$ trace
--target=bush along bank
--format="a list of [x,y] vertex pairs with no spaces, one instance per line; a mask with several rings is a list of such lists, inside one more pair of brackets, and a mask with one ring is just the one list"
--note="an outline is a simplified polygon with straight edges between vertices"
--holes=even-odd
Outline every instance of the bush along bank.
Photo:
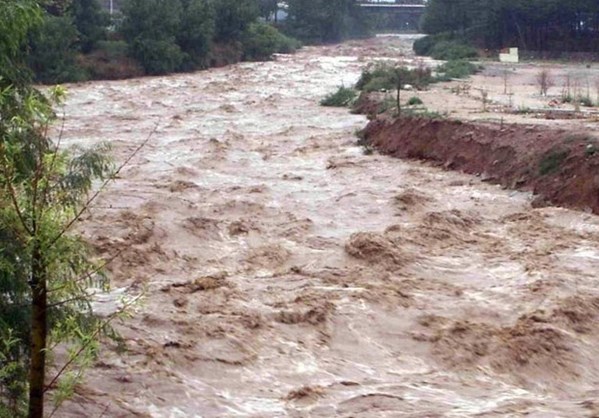
[[159,0],[122,0],[120,12],[111,17],[102,8],[97,0],[72,0],[68,2],[51,0],[44,3],[44,16],[42,22],[30,31],[27,63],[36,81],[49,84],[97,79],[117,79],[195,70],[229,64],[242,60],[268,60],[276,53],[291,53],[302,46],[300,42],[283,34],[271,24],[260,19],[259,1],[253,0],[172,0],[166,2]]
[[384,153],[398,158],[427,160],[446,168],[480,176],[483,180],[516,190],[531,191],[534,195],[533,206],[555,205],[599,213],[599,138],[586,132],[575,133],[571,131],[535,126],[513,125],[505,127],[456,121],[406,116],[394,119],[380,118],[370,121],[361,134],[363,143]]
[[124,0],[119,2],[119,11],[111,16],[100,6],[99,0],[47,0],[39,3],[44,10],[44,19],[30,33],[28,64],[36,81],[49,84],[97,79],[115,79],[203,69],[208,67],[226,65],[243,60],[268,60],[276,53],[292,53],[304,43],[313,44],[340,42],[349,38],[362,38],[370,35],[370,21],[354,0],[287,0],[286,5],[286,20],[279,21],[280,3],[267,0]]
[[[353,89],[341,87],[337,91],[326,96],[320,103],[325,106],[348,106],[352,108],[352,112],[368,115],[373,118],[380,114],[392,111],[392,116],[397,116],[401,113],[433,118],[438,118],[444,116],[438,113],[428,111],[420,99],[410,95],[407,101],[402,98],[401,90],[422,90],[427,88],[430,84],[458,79],[467,78],[471,75],[481,70],[481,67],[464,60],[451,60],[433,69],[422,64],[418,65],[414,68],[388,63],[377,63],[368,65],[363,71]],[[404,100],[406,108],[402,109]]]

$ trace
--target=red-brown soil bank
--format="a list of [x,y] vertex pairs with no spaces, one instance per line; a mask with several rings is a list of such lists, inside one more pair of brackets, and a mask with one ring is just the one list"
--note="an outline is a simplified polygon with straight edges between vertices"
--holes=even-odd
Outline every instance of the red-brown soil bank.
[[468,123],[451,120],[438,120],[407,117],[393,120],[382,118],[371,121],[363,131],[365,140],[381,152],[400,158],[420,159],[433,161],[447,168],[481,176],[484,180],[500,184],[509,188],[532,191],[537,196],[535,204],[551,204],[591,211],[599,214],[599,143],[596,137],[588,133],[520,125],[499,126],[490,124]]

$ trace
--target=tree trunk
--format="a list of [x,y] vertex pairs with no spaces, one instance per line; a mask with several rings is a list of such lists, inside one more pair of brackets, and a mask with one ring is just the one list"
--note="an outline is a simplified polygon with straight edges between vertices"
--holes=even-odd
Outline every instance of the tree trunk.
[[43,418],[44,414],[44,392],[46,357],[47,327],[47,286],[45,274],[45,268],[39,244],[35,244],[33,251],[31,286],[32,290],[31,337],[30,345],[31,351],[31,361],[29,373],[29,403],[28,418]]
[[401,106],[400,97],[401,85],[401,81],[397,86],[397,102],[398,116],[401,116]]

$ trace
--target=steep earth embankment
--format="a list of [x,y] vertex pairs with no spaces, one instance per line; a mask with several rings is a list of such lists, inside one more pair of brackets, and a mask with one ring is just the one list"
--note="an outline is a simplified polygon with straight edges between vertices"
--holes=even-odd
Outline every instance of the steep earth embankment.
[[366,141],[382,152],[397,157],[434,161],[445,168],[478,175],[485,181],[500,184],[508,188],[531,191],[536,195],[533,206],[551,204],[599,213],[599,143],[597,138],[590,133],[536,126],[469,123],[461,121],[406,117],[392,120],[381,118],[371,121],[363,132]]

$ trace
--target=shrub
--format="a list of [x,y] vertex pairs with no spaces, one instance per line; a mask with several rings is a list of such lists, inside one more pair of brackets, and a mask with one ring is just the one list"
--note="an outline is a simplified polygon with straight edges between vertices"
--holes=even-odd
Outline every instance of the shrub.
[[429,35],[422,38],[416,40],[413,45],[413,49],[416,55],[423,56],[429,56],[432,50],[436,43],[435,37]]
[[569,154],[569,150],[558,150],[554,149],[547,153],[539,163],[539,173],[542,175],[547,175],[556,172],[560,167],[563,162]]
[[399,81],[402,86],[408,84],[412,85],[416,88],[422,88],[429,84],[433,81],[430,69],[420,66],[414,69],[409,69],[406,67],[398,67],[385,63],[378,63],[373,66],[366,68],[362,73],[356,85],[356,89],[369,92],[374,91],[389,90],[396,89]]
[[135,41],[130,47],[130,55],[138,61],[142,66],[147,74],[154,75],[166,74],[176,71],[180,66],[185,58],[179,46],[175,42],[173,38],[161,40],[147,39],[142,38]]
[[593,107],[594,105],[593,101],[592,100],[589,96],[583,96],[581,97],[580,97],[579,101],[581,105],[581,106],[588,107]]
[[466,78],[473,74],[474,74],[481,70],[482,68],[465,60],[453,60],[445,63],[437,67],[438,81],[445,81],[456,78]]
[[326,96],[320,103],[322,106],[339,107],[343,107],[351,105],[357,97],[357,93],[354,89],[340,86],[337,91]]
[[476,49],[466,44],[456,41],[440,41],[433,46],[429,54],[435,59],[440,60],[458,60],[470,58],[474,58],[478,56]]
[[105,55],[109,58],[119,58],[127,55],[128,49],[128,45],[125,41],[119,40],[114,41],[99,41],[97,45],[97,49],[103,51]]
[[283,52],[287,53],[295,51],[299,46],[299,42],[282,34],[274,26],[264,23],[252,23],[245,32],[242,41],[245,60],[265,60],[271,58],[272,54],[279,52]]
[[419,97],[413,96],[408,100],[407,104],[411,106],[420,105],[424,104],[423,103],[421,99]]
[[426,36],[415,41],[413,45],[413,49],[416,55],[425,56],[429,56],[439,60],[457,60],[477,57],[478,53],[476,49],[469,44],[468,41],[462,38],[456,38],[456,36],[447,32]]
[[441,34],[429,35],[416,40],[413,45],[413,49],[416,55],[423,56],[430,56],[433,49],[436,44],[442,41],[450,41],[453,39],[453,35],[449,33],[439,33]]

